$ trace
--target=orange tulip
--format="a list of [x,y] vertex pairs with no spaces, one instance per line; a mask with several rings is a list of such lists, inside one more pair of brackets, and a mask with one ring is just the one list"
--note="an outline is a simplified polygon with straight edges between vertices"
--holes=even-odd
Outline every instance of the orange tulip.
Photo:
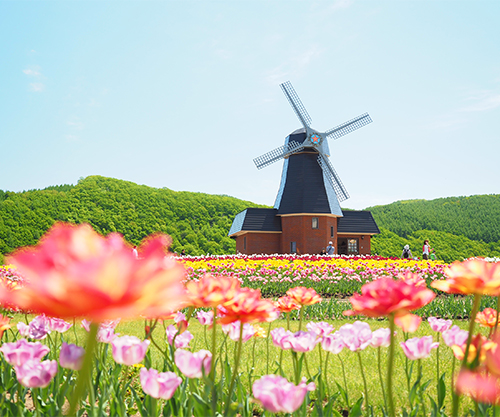
[[182,282],[184,275],[184,268],[172,258],[165,256],[165,250],[169,242],[169,237],[160,235],[145,240],[141,246],[141,259],[136,259],[131,250],[120,235],[112,233],[105,237],[100,236],[88,225],[73,225],[60,223],[53,226],[45,235],[37,246],[24,249],[15,253],[9,260],[21,273],[27,281],[23,288],[12,292],[0,291],[0,302],[8,302],[22,309],[53,317],[85,317],[94,321],[101,321],[119,318],[132,318],[141,315],[153,317],[175,309],[184,298],[184,289]]
[[305,305],[312,305],[321,302],[321,298],[313,288],[307,288],[299,286],[288,290],[286,294],[289,296],[302,306]]
[[219,321],[222,325],[238,321],[242,323],[261,322],[269,322],[274,320],[279,317],[279,312],[276,308],[273,301],[261,298],[260,290],[256,290],[247,288],[241,288],[235,295],[233,299],[223,305],[219,305],[218,309]]
[[[486,339],[485,337],[480,334],[478,334],[472,338],[470,345],[467,359],[467,363],[471,363],[477,360],[477,364],[484,364],[486,357],[486,352],[494,347],[495,343]],[[460,360],[463,360],[467,343],[466,342],[462,345],[454,345],[451,347],[456,358]]]
[[422,318],[413,314],[405,314],[407,315],[399,316],[395,317],[395,324],[399,326],[402,330],[402,331],[407,332],[414,333],[418,328],[422,320]]
[[301,308],[301,305],[293,298],[289,296],[284,296],[279,298],[276,302],[276,307],[282,312],[287,313]]
[[198,281],[194,280],[190,281],[186,284],[188,303],[190,305],[197,308],[204,307],[216,307],[221,304],[223,304],[232,299],[240,289],[240,283],[237,279],[224,276],[214,276],[210,274],[206,274]]
[[406,316],[410,311],[418,309],[432,301],[435,297],[434,292],[424,287],[415,285],[406,281],[392,279],[383,277],[368,283],[361,288],[362,293],[353,295],[350,299],[353,309],[344,312],[345,315],[355,315],[360,314],[371,317],[376,317],[387,316],[393,313],[395,317],[402,316]]
[[490,308],[486,308],[481,312],[479,312],[476,316],[476,322],[485,327],[493,328],[495,325],[497,321],[497,311],[494,309]]
[[500,294],[500,265],[496,263],[491,263],[481,259],[474,259],[461,262],[455,262],[443,271],[449,279],[433,281],[431,284],[432,287],[447,293],[472,294],[484,294],[496,296]]
[[10,320],[12,320],[8,317],[0,314],[0,341],[2,337],[5,330],[9,329],[11,327]]

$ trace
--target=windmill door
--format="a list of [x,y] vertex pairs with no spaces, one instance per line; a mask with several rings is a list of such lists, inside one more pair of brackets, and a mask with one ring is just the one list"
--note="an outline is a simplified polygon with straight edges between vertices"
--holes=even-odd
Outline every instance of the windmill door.
[[338,254],[343,255],[358,255],[359,253],[359,242],[357,238],[338,238]]

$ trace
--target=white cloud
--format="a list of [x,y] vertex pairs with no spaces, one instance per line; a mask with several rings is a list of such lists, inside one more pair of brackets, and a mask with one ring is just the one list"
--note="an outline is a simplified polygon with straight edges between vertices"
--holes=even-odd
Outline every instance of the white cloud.
[[41,73],[37,70],[39,69],[25,69],[21,71],[28,76],[39,77],[41,76]]
[[82,130],[84,128],[84,124],[80,121],[69,121],[68,120],[67,125],[77,130]]
[[471,102],[471,104],[467,106],[460,109],[460,111],[465,112],[474,112],[491,110],[500,107],[500,93],[496,92],[492,90],[487,90],[483,91],[480,91],[472,95],[465,100]]
[[36,92],[40,92],[44,91],[45,87],[43,83],[30,83],[30,91]]
[[341,9],[345,9],[351,6],[354,2],[353,0],[338,0],[334,2],[334,3],[330,8],[331,11],[335,11]]
[[72,143],[77,142],[79,141],[79,137],[74,135],[65,135],[65,137],[66,141]]

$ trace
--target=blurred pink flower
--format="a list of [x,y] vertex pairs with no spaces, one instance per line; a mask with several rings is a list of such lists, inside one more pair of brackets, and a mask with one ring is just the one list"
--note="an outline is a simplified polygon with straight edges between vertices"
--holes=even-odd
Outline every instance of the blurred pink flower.
[[436,342],[432,343],[432,336],[425,336],[421,338],[415,338],[409,339],[405,342],[401,342],[400,345],[402,347],[405,354],[410,360],[414,360],[426,358],[430,355],[431,349],[437,348],[440,344]]
[[380,328],[372,332],[372,338],[369,344],[373,347],[388,347],[390,344],[390,329],[388,328]]
[[438,332],[442,332],[447,330],[451,327],[452,323],[452,320],[438,319],[440,318],[433,317],[429,317],[428,320],[432,330]]
[[[228,334],[229,338],[234,341],[239,341],[240,333],[240,328],[241,324],[239,321],[231,323],[221,326],[224,333]],[[255,329],[252,325],[248,323],[244,323],[243,328],[242,342],[245,342],[252,338],[255,333]]]
[[467,341],[468,335],[468,331],[460,329],[457,325],[453,325],[450,329],[443,331],[442,336],[445,343],[449,348],[455,345],[462,346]]
[[111,342],[112,348],[112,354],[116,363],[127,365],[133,365],[141,362],[144,358],[150,342],[149,340],[142,341],[138,338],[134,336],[125,336],[116,338]]
[[344,347],[346,347],[341,336],[338,331],[333,334],[330,334],[324,337],[321,343],[322,343],[322,348],[326,351],[336,354],[340,353]]
[[211,367],[212,355],[208,350],[201,350],[195,353],[181,349],[176,349],[174,358],[175,363],[181,372],[188,378],[200,378],[204,375],[208,375]]
[[[119,334],[115,334],[114,331],[120,320],[102,322],[99,326],[98,331],[96,338],[99,342],[104,343],[109,343],[115,339]],[[88,333],[90,330],[90,326],[91,322],[90,322],[85,319],[81,320],[81,325]]]
[[197,314],[197,318],[202,325],[207,325],[211,326],[213,323],[213,311],[209,311],[207,312],[200,310]]
[[408,332],[412,333],[416,331],[418,328],[422,320],[422,318],[416,315],[410,313],[402,316],[396,316],[394,320],[395,320],[395,324],[401,328],[403,332]]
[[49,326],[50,330],[55,331],[60,333],[64,333],[72,327],[72,324],[65,321],[65,320],[57,318],[50,317],[51,318],[48,318],[49,322]]
[[340,337],[341,337],[344,344],[347,348],[354,352],[356,351],[363,350],[369,345],[372,338],[372,332],[369,325],[366,322],[356,321],[352,324],[347,324],[340,327],[338,331]]
[[324,322],[311,322],[306,325],[308,331],[315,334],[320,340],[324,337],[330,334],[334,329],[334,327],[328,323]]
[[173,395],[178,386],[182,383],[182,379],[173,372],[168,372],[158,373],[158,371],[154,369],[141,368],[140,375],[140,381],[144,392],[154,398],[161,398],[167,400],[169,400]]
[[12,366],[20,366],[24,363],[30,360],[40,361],[50,350],[48,347],[38,342],[27,342],[24,338],[12,343],[4,343],[0,348],[0,350],[4,355],[5,360]]
[[18,322],[17,324],[17,328],[19,332],[20,335],[24,337],[29,337],[29,325],[23,322]]
[[189,342],[193,339],[193,335],[187,330],[182,333],[178,334],[179,330],[173,325],[169,325],[166,330],[167,339],[169,344],[172,345],[175,336],[175,348],[184,348],[189,347]]
[[254,397],[261,402],[264,408],[268,411],[275,413],[283,412],[284,413],[293,413],[301,406],[308,391],[312,391],[317,388],[313,382],[306,384],[305,379],[297,386],[289,382],[287,379],[277,375],[265,375],[254,382],[252,389]]
[[43,388],[49,385],[50,382],[57,372],[58,368],[57,361],[53,360],[48,360],[41,362],[35,359],[30,359],[19,366],[15,366],[16,376],[21,385],[30,388]]
[[45,339],[48,333],[50,333],[49,320],[43,315],[35,317],[27,326],[24,322],[18,322],[17,325],[18,330],[21,336],[36,340],[41,340]]
[[282,349],[286,350],[291,349],[291,343],[290,343],[288,338],[293,337],[293,333],[290,331],[288,331],[283,328],[277,328],[272,330],[271,330],[270,334],[274,345]]
[[82,366],[85,352],[83,348],[73,344],[68,344],[63,341],[59,357],[59,362],[60,366],[67,369],[76,370],[80,370]]
[[105,237],[98,234],[88,224],[77,225],[57,223],[42,237],[38,245],[17,251],[6,260],[15,266],[26,280],[22,287],[13,291],[7,291],[0,286],[0,301],[20,308],[26,311],[34,311],[52,317],[85,317],[98,321],[120,317],[134,318],[140,316],[155,317],[178,308],[184,299],[185,289],[182,283],[184,276],[184,269],[173,257],[165,256],[165,250],[171,241],[167,236],[159,235],[147,239],[140,247],[141,259],[136,259],[123,237],[116,233],[111,233]]
[[289,342],[293,351],[298,352],[308,352],[314,349],[319,341],[315,333],[312,333],[303,331],[299,331],[294,333],[288,338],[288,342]]
[[457,378],[455,388],[458,393],[468,395],[472,397],[477,402],[500,405],[500,382],[498,378],[492,375],[488,375],[480,373],[476,373],[468,370],[461,370]]

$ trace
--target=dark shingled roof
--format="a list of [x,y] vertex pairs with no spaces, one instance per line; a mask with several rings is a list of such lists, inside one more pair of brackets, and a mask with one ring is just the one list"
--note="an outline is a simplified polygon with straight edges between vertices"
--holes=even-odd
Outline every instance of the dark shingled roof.
[[354,233],[377,234],[381,233],[370,211],[343,211],[343,217],[338,217],[338,233]]
[[256,231],[277,232],[281,232],[281,218],[275,215],[277,214],[277,209],[258,208],[247,208],[246,210],[238,214],[235,219],[228,234],[230,236],[241,231]]

